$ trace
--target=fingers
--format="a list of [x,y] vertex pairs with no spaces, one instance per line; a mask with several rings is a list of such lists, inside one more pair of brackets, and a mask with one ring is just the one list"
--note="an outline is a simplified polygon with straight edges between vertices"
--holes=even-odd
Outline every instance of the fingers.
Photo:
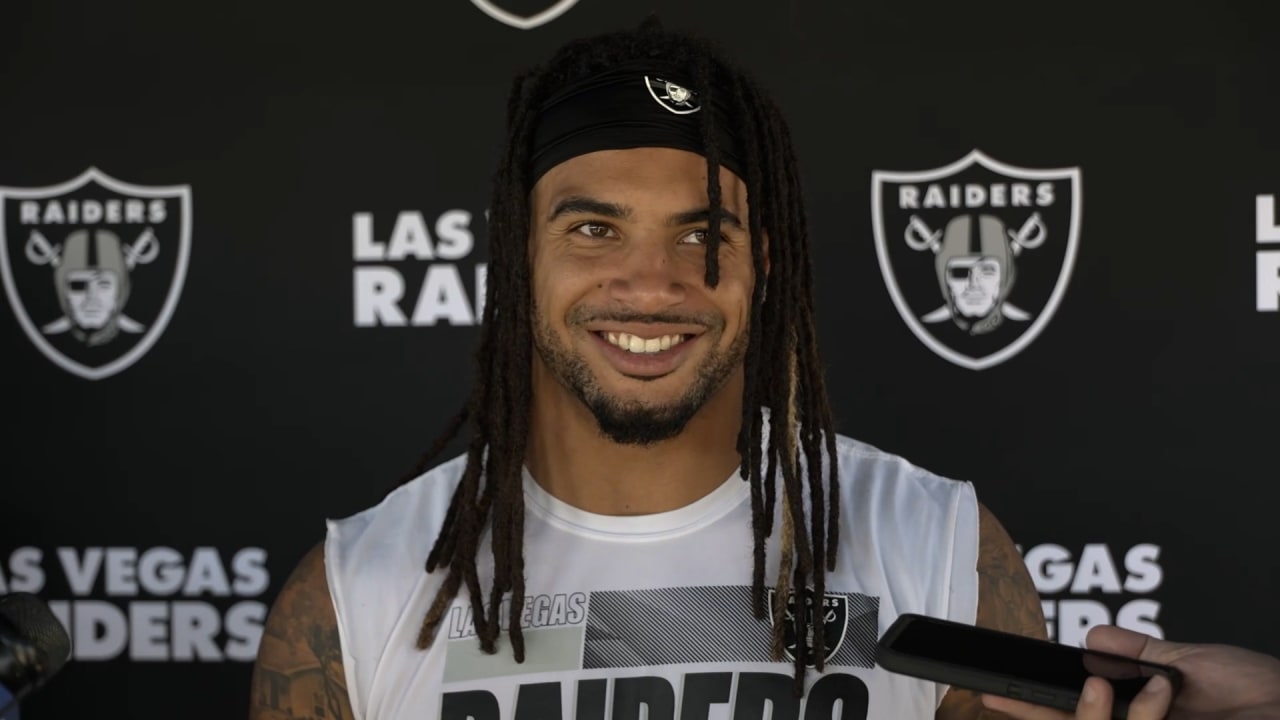
[[1086,637],[1086,648],[1156,662],[1166,662],[1178,655],[1174,652],[1180,645],[1158,639],[1145,634],[1109,625],[1101,625],[1091,628]]
[[[1047,707],[1031,704],[1018,700],[992,695],[982,695],[982,702],[989,709],[1006,714],[1020,720],[1110,720],[1113,695],[1110,685],[1102,678],[1092,677],[1086,681],[1074,714]],[[1153,720],[1164,715],[1136,715],[1131,711],[1128,717],[1132,720]]]
[[[1168,680],[1162,676],[1154,676],[1130,703],[1126,717],[1130,720],[1163,720],[1169,711],[1172,700],[1172,687]],[[1091,676],[1085,683],[1076,711],[1076,720],[1111,720],[1113,706],[1113,693],[1110,684],[1101,678]]]
[[1130,704],[1127,717],[1131,720],[1161,720],[1166,717],[1172,702],[1172,686],[1164,676],[1156,675],[1145,685],[1143,689]]
[[[1074,715],[1055,709],[1000,696],[983,694],[980,699],[988,709],[1006,714],[1020,720],[1111,720],[1113,693],[1109,682],[1097,677],[1090,677],[1085,683]],[[1130,704],[1127,716],[1128,720],[1162,720],[1167,716],[1172,700],[1172,687],[1167,679],[1162,676],[1154,676]]]
[[1051,708],[1027,703],[1022,701],[1000,696],[985,694],[981,696],[984,706],[991,710],[1002,713],[1019,720],[1070,720],[1071,714]]
[[[1077,707],[1075,717],[1079,720],[1111,720],[1113,697],[1113,690],[1107,681],[1097,677],[1091,677],[1086,680]],[[1139,720],[1137,717],[1131,720]]]
[[1087,648],[1135,658],[1140,656],[1151,637],[1147,635],[1122,628],[1108,625],[1099,625],[1090,629],[1087,635],[1085,644]]

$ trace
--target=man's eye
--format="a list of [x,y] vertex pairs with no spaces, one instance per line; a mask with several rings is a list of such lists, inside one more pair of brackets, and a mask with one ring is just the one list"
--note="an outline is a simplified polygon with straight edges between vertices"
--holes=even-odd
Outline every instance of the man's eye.
[[595,238],[606,238],[611,235],[612,229],[607,225],[596,223],[585,223],[574,228],[576,232]]
[[686,234],[680,242],[690,244],[706,244],[708,233],[707,229],[697,229]]

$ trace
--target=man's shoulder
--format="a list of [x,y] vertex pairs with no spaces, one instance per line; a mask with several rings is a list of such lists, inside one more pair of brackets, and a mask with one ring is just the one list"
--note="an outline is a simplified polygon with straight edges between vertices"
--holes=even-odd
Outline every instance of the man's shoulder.
[[842,434],[835,434],[836,455],[841,485],[846,495],[915,493],[941,501],[953,499],[957,494],[972,494],[974,488],[970,482],[939,473],[919,465],[900,454],[885,450],[868,442]]
[[856,575],[868,566],[880,568],[884,584],[882,594],[891,598],[898,612],[906,611],[973,621],[977,600],[976,554],[979,546],[979,504],[973,483],[929,470],[901,455],[852,438],[842,437],[835,444],[840,473],[840,509],[845,535],[840,555]]
[[389,535],[403,539],[417,531],[429,531],[433,537],[445,515],[454,489],[460,480],[466,467],[467,457],[465,453],[440,464],[405,482],[388,493],[377,503],[349,516],[328,520],[330,538],[340,537],[350,540],[360,537]]
[[836,434],[836,460],[840,478],[841,505],[857,519],[872,515],[881,516],[898,512],[942,517],[950,515],[959,507],[977,504],[977,496],[973,483],[938,473],[900,455],[859,439]]

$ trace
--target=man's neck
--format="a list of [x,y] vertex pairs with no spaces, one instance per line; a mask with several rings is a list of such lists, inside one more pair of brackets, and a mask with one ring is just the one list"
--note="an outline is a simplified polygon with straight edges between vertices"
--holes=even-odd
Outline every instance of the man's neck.
[[535,390],[532,405],[526,463],[534,479],[551,495],[582,510],[603,515],[637,515],[670,511],[689,504],[709,494],[730,477],[741,464],[736,445],[741,422],[742,374],[738,373],[710,399],[676,438],[647,446],[621,445],[602,435],[593,415],[577,398],[557,384],[541,394]]

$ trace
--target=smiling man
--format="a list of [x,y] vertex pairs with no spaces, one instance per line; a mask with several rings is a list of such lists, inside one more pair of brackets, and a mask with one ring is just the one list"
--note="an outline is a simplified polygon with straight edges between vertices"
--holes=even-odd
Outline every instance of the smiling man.
[[517,79],[509,103],[509,135],[491,206],[490,275],[473,395],[445,439],[468,427],[468,452],[436,467],[430,452],[414,476],[373,508],[335,522],[285,585],[268,619],[254,675],[251,718],[465,719],[820,718],[963,718],[988,713],[971,693],[888,673],[875,665],[875,640],[901,612],[922,613],[1042,637],[1046,628],[1029,575],[1005,531],[977,500],[972,484],[946,479],[834,431],[815,335],[808,240],[794,153],[782,114],[754,82],[701,42],[648,24],[637,30],[570,43],[545,65]]

